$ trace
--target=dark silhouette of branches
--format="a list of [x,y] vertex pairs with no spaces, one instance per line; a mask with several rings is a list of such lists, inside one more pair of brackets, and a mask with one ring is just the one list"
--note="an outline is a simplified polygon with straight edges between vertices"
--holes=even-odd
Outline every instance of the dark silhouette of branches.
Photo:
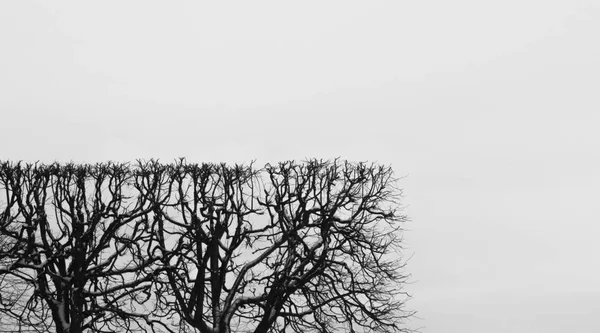
[[[47,327],[47,322],[43,319],[47,318],[47,312],[36,302],[26,302],[31,299],[33,288],[29,285],[24,283],[18,278],[9,274],[2,274],[0,277],[0,313],[2,313],[2,320],[0,320],[0,332],[13,332],[18,329],[19,332],[40,331]],[[13,246],[12,240],[5,236],[0,234],[0,253],[5,253],[9,248]],[[5,269],[15,262],[9,258],[0,257],[0,270]],[[28,329],[31,325],[34,328]]]
[[178,164],[169,176],[170,197],[155,227],[161,248],[165,249],[162,263],[165,269],[160,282],[162,290],[172,297],[159,297],[163,311],[176,311],[185,322],[203,333],[244,331],[259,332],[315,331],[332,332],[344,328],[352,332],[367,331],[390,332],[403,330],[402,323],[410,313],[403,311],[405,297],[400,288],[406,277],[401,272],[399,223],[406,219],[397,212],[398,191],[394,186],[391,169],[385,167],[313,160],[303,164],[288,162],[273,166],[268,165],[259,173],[250,167]]
[[23,309],[19,315],[10,305],[1,311],[9,312],[30,329],[47,331],[50,324],[60,333],[71,333],[87,331],[110,332],[134,329],[140,327],[136,323],[151,284],[153,259],[146,257],[143,247],[149,243],[151,233],[147,222],[153,206],[144,193],[135,190],[130,184],[139,178],[138,173],[121,164],[75,165],[27,165],[4,163],[0,167],[0,186],[5,198],[0,220],[0,229],[8,245],[2,249],[1,257],[9,263],[0,269],[0,278],[15,280],[27,290],[15,302]]
[[175,163],[139,162],[135,165],[109,163],[92,165],[25,165],[6,162],[0,164],[0,303],[0,312],[13,320],[7,325],[30,331],[69,333],[80,332],[189,332],[212,333],[249,332],[403,332],[406,318],[413,314],[403,308],[408,297],[401,289],[406,281],[401,254],[401,224],[406,218],[398,212],[399,193],[390,167],[347,162],[311,160],[304,163],[286,162],[254,170],[253,165],[194,164],[181,160]]

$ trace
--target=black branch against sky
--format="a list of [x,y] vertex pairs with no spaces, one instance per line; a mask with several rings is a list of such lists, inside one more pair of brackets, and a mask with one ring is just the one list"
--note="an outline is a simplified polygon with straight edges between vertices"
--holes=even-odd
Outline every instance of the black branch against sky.
[[406,319],[413,313],[404,309],[408,295],[402,290],[407,278],[401,253],[401,223],[407,219],[399,211],[400,194],[391,168],[372,164],[314,160],[302,163],[285,162],[256,169],[252,165],[194,164],[181,160],[170,164],[149,161],[132,164],[32,164],[0,162],[0,316],[8,319],[0,323],[0,329],[65,333],[94,332],[187,332],[214,333],[245,332],[406,332]]

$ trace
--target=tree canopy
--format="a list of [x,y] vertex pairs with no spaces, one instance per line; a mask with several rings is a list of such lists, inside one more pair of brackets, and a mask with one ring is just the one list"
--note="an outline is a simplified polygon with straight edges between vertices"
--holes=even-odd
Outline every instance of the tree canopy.
[[390,167],[364,163],[312,160],[301,163],[290,161],[258,168],[251,165],[195,164],[180,160],[170,164],[148,161],[131,164],[108,163],[90,164],[32,164],[0,162],[0,312],[10,320],[4,324],[26,331],[69,333],[88,332],[193,332],[207,333],[252,332],[406,332],[405,321],[412,313],[404,308],[408,295],[402,290],[407,278],[401,251],[402,222],[406,220],[399,207],[400,192]]

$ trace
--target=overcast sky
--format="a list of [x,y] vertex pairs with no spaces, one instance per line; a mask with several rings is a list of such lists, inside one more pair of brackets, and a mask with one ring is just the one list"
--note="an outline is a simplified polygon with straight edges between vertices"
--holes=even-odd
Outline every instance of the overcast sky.
[[194,162],[267,162],[314,157],[378,162],[392,165],[403,187],[410,222],[406,224],[406,255],[414,255],[407,267],[414,283],[406,288],[415,296],[408,306],[420,312],[409,324],[425,333],[576,333],[600,332],[600,212],[600,2],[571,0],[437,1],[186,1],[14,1],[0,1],[0,159],[36,161],[132,161],[138,158],[159,158],[167,163],[180,156]]

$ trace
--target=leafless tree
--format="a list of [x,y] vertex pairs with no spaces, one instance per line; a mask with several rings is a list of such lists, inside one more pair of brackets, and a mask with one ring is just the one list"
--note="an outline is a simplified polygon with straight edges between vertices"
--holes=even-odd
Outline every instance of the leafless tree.
[[[17,329],[19,332],[36,331],[41,330],[47,326],[47,313],[44,309],[34,302],[27,302],[31,297],[33,291],[31,285],[24,283],[19,279],[9,274],[2,274],[0,277],[0,312],[2,315],[0,322],[0,332],[15,332]],[[0,234],[0,253],[4,253],[12,247],[12,240],[4,235]],[[15,261],[0,255],[0,271],[11,265]]]
[[[59,333],[139,331],[221,333],[246,332],[403,332],[406,318],[412,314],[403,308],[407,297],[402,288],[406,280],[401,253],[401,225],[405,218],[398,210],[400,192],[389,167],[348,162],[311,160],[304,163],[286,162],[254,170],[253,165],[191,164],[182,159],[176,163],[140,162],[135,165],[109,163],[92,165],[25,165],[6,162],[0,164],[0,241],[0,311],[14,320],[13,328],[44,332],[53,330]],[[20,287],[6,289],[6,282]]]
[[411,313],[403,309],[407,295],[401,290],[407,276],[402,273],[403,262],[400,256],[400,224],[406,218],[398,212],[398,191],[390,167],[312,160],[302,164],[288,162],[255,171],[251,167],[216,165],[174,165],[166,178],[169,196],[157,217],[155,233],[164,252],[162,256],[163,272],[156,277],[161,293],[159,308],[166,313],[176,312],[184,323],[202,333],[257,332],[338,332],[344,329],[350,332],[404,332],[403,322]]
[[93,165],[26,165],[5,162],[0,165],[0,186],[4,197],[0,220],[0,233],[7,241],[0,254],[6,264],[0,270],[0,281],[11,280],[24,288],[24,292],[7,293],[5,287],[2,293],[5,307],[0,310],[17,319],[24,329],[47,332],[51,329],[59,333],[110,332],[140,329],[139,321],[146,321],[144,303],[150,296],[149,290],[154,272],[151,266],[154,260],[146,256],[147,251],[143,247],[149,244],[151,235],[148,222],[154,205],[142,192],[135,191],[136,186],[129,186],[139,179],[140,170],[134,172],[126,165],[112,163]]

